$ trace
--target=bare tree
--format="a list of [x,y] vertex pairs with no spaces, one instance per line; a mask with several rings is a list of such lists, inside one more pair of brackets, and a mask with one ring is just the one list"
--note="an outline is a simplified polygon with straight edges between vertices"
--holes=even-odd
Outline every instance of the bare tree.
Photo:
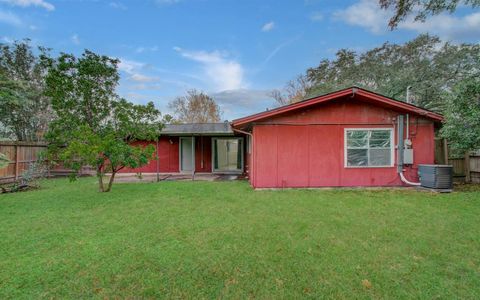
[[289,81],[282,90],[275,89],[270,92],[270,96],[277,101],[279,105],[285,105],[300,101],[306,98],[308,94],[309,90],[312,86],[312,84],[305,75],[299,75],[294,79]]
[[182,123],[199,123],[220,122],[221,118],[221,112],[220,108],[213,98],[203,92],[193,89],[186,91],[186,95],[178,97],[176,99],[169,103],[168,107],[173,111],[175,121]]

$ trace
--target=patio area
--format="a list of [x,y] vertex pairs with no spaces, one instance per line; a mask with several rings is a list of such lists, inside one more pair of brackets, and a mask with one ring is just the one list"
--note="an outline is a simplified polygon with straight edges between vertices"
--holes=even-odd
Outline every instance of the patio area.
[[[168,173],[162,173],[158,175],[158,181],[224,181],[244,179],[244,177],[239,175],[225,174],[199,173],[194,175],[190,174]],[[115,182],[118,183],[146,182],[157,182],[157,174],[153,173],[144,174],[128,173],[121,173],[116,175]]]

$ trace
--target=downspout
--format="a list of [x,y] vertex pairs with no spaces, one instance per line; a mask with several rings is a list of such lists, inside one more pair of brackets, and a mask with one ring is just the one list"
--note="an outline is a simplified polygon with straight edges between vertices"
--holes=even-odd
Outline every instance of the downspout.
[[397,137],[398,141],[397,152],[397,171],[402,182],[409,185],[416,186],[420,186],[420,183],[416,182],[412,182],[406,179],[403,173],[404,171],[404,162],[403,158],[404,152],[404,138],[403,134],[404,130],[404,118],[403,114],[398,116]]
[[[241,133],[249,136],[250,138],[251,152],[250,154],[251,156],[249,168],[249,174],[250,179],[252,179],[251,176],[253,173],[253,161],[254,161],[253,157],[254,153],[254,149],[253,134],[249,132],[237,129],[236,129],[232,127],[232,130],[235,132]],[[251,183],[252,185],[254,184],[252,183]],[[248,148],[247,151],[248,153]]]
[[159,142],[160,136],[159,136],[156,141],[156,160],[157,158],[156,165],[156,179],[158,183],[160,181],[159,174],[159,153],[158,155],[159,149]]

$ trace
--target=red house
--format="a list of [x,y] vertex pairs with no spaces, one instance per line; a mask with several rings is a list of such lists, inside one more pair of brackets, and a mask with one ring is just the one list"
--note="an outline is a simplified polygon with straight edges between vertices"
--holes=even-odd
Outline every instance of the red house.
[[166,172],[170,173],[187,172],[227,173],[246,174],[253,188],[318,187],[365,186],[402,186],[418,180],[417,169],[418,164],[434,164],[434,138],[435,130],[442,120],[442,115],[356,87],[352,87],[235,120],[230,123],[169,125],[164,131],[157,148],[159,159],[139,171],[146,172]]

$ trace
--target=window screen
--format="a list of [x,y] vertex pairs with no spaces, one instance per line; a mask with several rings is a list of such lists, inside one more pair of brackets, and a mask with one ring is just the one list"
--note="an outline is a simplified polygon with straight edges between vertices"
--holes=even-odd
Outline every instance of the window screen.
[[371,130],[346,130],[346,165],[352,167],[359,167],[392,166],[391,156],[392,158],[392,130],[388,129],[373,129]]

